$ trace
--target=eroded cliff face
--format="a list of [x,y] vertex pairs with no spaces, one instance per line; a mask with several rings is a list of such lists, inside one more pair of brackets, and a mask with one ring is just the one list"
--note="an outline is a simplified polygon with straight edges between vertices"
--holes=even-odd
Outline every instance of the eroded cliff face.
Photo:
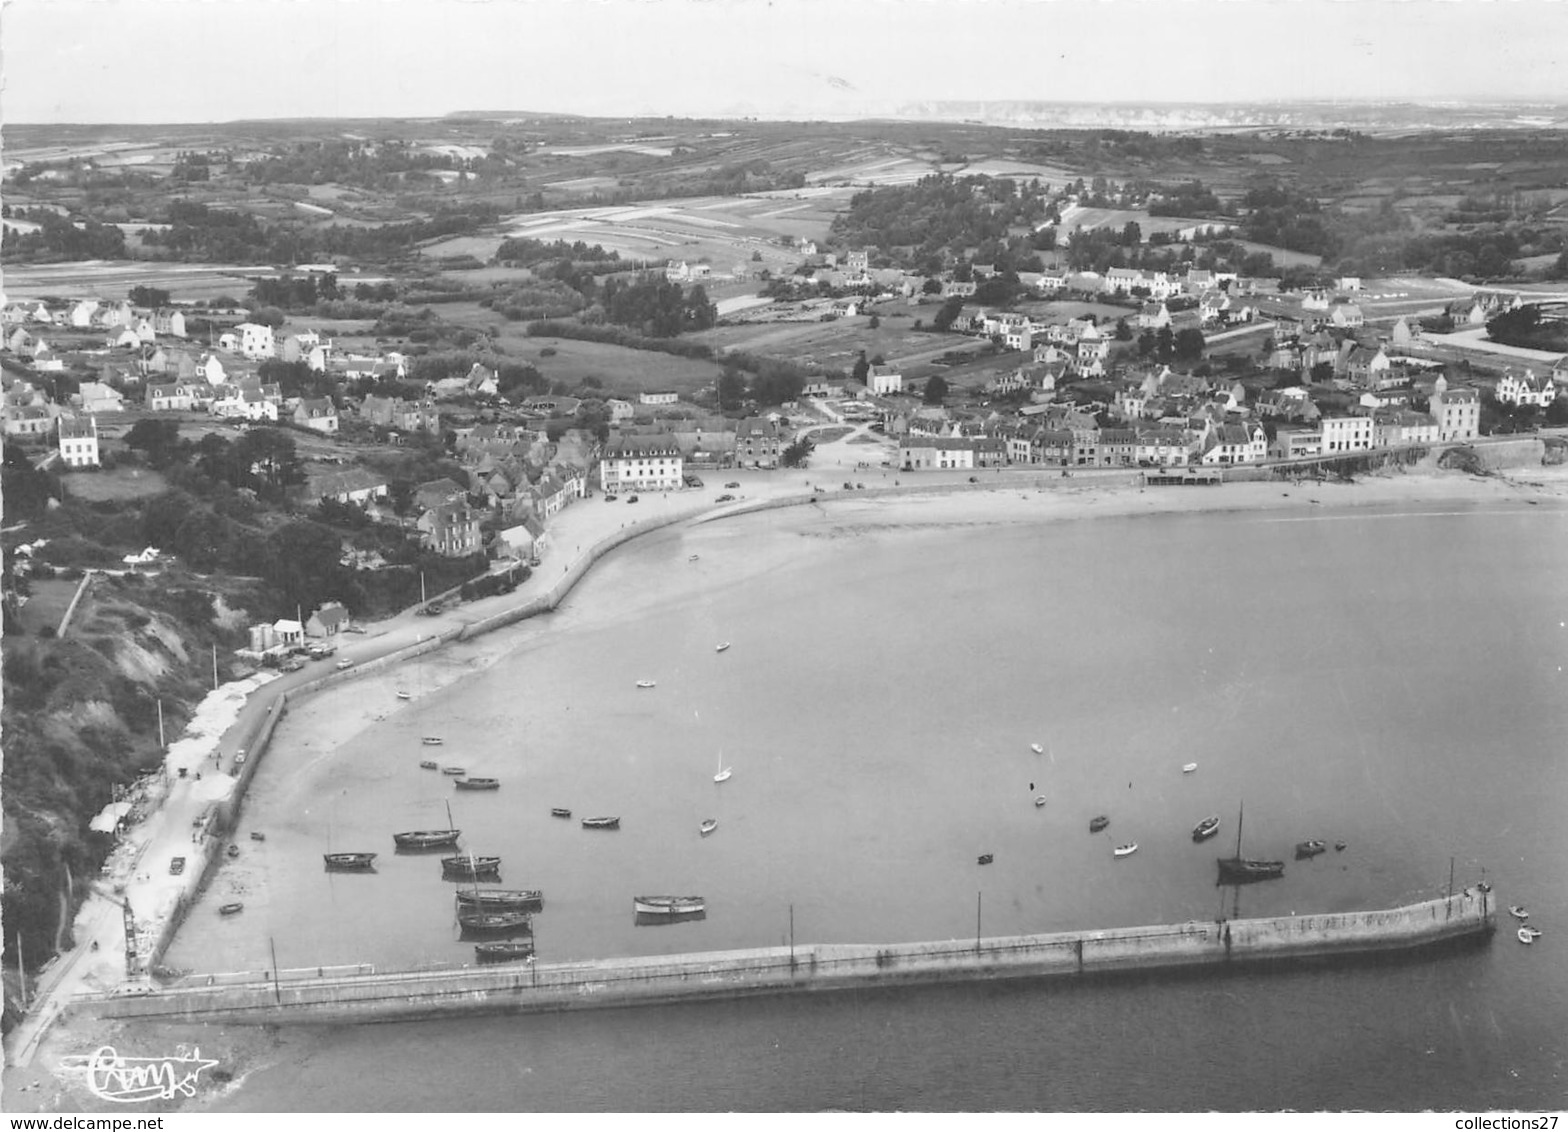
[[26,966],[36,968],[63,946],[75,905],[112,847],[112,837],[89,830],[90,821],[123,789],[160,764],[159,713],[167,739],[176,738],[211,685],[215,644],[223,676],[245,616],[234,598],[221,607],[189,579],[93,576],[63,638],[49,632],[9,633],[4,646],[4,700],[0,718],[3,765],[4,822],[0,840],[0,865],[4,870],[5,963],[14,972],[18,935]]

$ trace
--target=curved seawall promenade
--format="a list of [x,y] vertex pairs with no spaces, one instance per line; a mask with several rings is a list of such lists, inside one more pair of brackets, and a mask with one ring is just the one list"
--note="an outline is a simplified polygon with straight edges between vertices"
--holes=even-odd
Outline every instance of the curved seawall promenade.
[[243,973],[199,977],[147,994],[83,996],[70,1009],[104,1017],[180,1018],[261,1024],[293,1022],[333,1023],[423,1018],[457,1013],[536,1012],[963,980],[1084,976],[1183,969],[1225,969],[1256,964],[1413,951],[1450,942],[1486,940],[1495,929],[1495,905],[1489,893],[1471,888],[1460,894],[1392,909],[1344,913],[1223,921],[888,945],[809,945],[683,955],[382,973],[366,968]]

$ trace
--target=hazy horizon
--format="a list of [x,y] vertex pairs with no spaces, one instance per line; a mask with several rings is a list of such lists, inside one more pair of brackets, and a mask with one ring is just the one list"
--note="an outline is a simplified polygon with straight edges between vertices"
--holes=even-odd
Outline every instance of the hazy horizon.
[[276,120],[437,119],[462,113],[589,117],[809,120],[895,119],[917,105],[955,102],[1130,106],[1224,106],[1269,104],[1564,105],[1567,87],[1558,49],[1568,38],[1568,2],[1515,0],[1507,5],[1446,0],[889,0],[398,0],[376,4],[330,0],[9,0],[0,16],[5,45],[0,119],[15,125],[194,125]]

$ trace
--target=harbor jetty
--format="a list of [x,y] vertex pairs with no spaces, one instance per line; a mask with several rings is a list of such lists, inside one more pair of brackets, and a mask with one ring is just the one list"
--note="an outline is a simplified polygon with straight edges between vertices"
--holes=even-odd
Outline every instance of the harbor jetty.
[[184,1019],[260,1024],[357,1022],[413,1019],[465,1013],[554,1011],[970,980],[1098,976],[1171,970],[1212,971],[1390,953],[1409,953],[1440,946],[1486,941],[1496,929],[1495,906],[1487,889],[1472,888],[1450,896],[1391,909],[1268,918],[1200,921],[1168,925],[886,945],[820,944],[693,954],[411,971],[377,971],[368,966],[189,976],[166,986],[125,988],[113,994],[79,996],[68,1009],[102,1017]]

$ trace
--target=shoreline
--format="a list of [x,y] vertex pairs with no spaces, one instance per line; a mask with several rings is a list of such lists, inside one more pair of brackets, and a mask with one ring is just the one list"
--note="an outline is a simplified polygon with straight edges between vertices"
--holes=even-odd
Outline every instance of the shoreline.
[[[1013,472],[1000,484],[947,483],[908,485],[897,492],[831,493],[817,505],[822,529],[803,532],[809,537],[851,537],[864,532],[969,528],[1126,516],[1254,512],[1292,522],[1403,503],[1430,510],[1433,505],[1520,504],[1520,511],[1534,503],[1568,504],[1568,468],[1525,468],[1510,476],[1475,477],[1464,473],[1417,469],[1368,476],[1351,483],[1227,483],[1218,490],[1140,489],[1122,475],[1059,481],[1046,477],[1027,477]],[[486,633],[425,655],[418,662],[419,680],[411,679],[408,665],[389,666],[302,697],[281,726],[283,740],[268,758],[282,760],[268,777],[285,776],[342,745],[384,717],[386,696],[378,700],[363,683],[368,679],[384,690],[405,686],[417,700],[493,665],[519,645],[516,636]],[[55,1063],[64,1041],[79,1049],[83,1039],[80,1022],[60,1027],[45,1039],[45,1063]],[[755,504],[684,519],[689,524],[736,518],[767,506],[770,501],[755,499]],[[513,595],[510,605],[523,604],[533,595]],[[378,634],[388,631],[389,621],[369,627]],[[798,496],[800,489],[791,485],[786,493]]]

